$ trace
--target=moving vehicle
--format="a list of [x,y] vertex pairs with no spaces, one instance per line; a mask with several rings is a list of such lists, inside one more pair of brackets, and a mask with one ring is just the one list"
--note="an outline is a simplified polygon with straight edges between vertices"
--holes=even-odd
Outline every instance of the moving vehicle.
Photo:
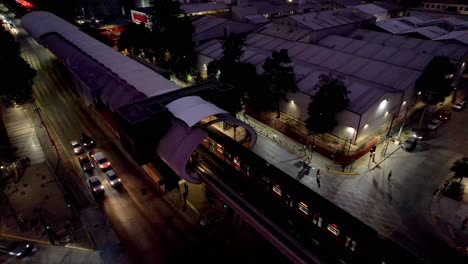
[[82,154],[84,151],[84,149],[78,141],[71,141],[70,143],[72,147],[74,154],[77,155]]
[[92,171],[94,168],[94,166],[89,158],[90,157],[85,156],[81,156],[77,159],[79,159],[80,164],[85,172]]
[[90,157],[94,160],[99,167],[100,169],[104,170],[110,168],[111,163],[108,161],[102,153],[103,152],[97,152],[93,153],[90,153]]
[[92,148],[96,146],[96,143],[93,138],[92,138],[88,135],[86,133],[82,133],[80,136],[80,141],[83,145],[84,147],[88,148]]
[[465,102],[463,101],[459,101],[461,102],[457,102],[453,107],[453,110],[456,111],[461,111],[463,110],[465,106]]
[[441,125],[442,121],[438,119],[434,119],[432,120],[428,123],[427,128],[431,130],[435,130],[436,129]]
[[413,137],[408,139],[402,143],[401,148],[407,151],[411,151],[414,150],[417,144],[417,139]]
[[93,192],[97,194],[98,193],[102,193],[104,191],[104,187],[98,178],[99,177],[93,176],[88,179],[88,182]]
[[32,249],[32,244],[27,242],[13,241],[0,241],[0,253],[11,256],[16,257],[23,257],[27,255]]
[[444,111],[438,114],[437,117],[439,120],[444,121],[448,120],[451,116],[451,111],[449,110],[445,110],[447,111]]
[[117,187],[115,186],[121,185],[121,181],[120,179],[113,170],[110,170],[105,173],[107,179],[109,183],[112,187]]

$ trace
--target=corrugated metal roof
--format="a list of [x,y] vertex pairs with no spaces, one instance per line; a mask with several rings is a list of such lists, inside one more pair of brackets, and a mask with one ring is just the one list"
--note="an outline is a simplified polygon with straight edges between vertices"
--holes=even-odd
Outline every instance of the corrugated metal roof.
[[460,31],[454,31],[447,34],[443,36],[441,36],[435,39],[436,40],[449,40],[451,39],[456,40],[468,45],[468,30],[464,30]]
[[402,34],[413,33],[417,33],[422,35],[430,39],[434,39],[438,37],[442,36],[450,32],[446,30],[437,26],[428,26],[426,27],[416,28],[400,33]]
[[[419,73],[408,69],[398,67],[385,63],[364,58],[315,45],[279,39],[257,33],[252,33],[247,36],[245,49],[243,60],[253,64],[257,67],[258,72],[262,72],[262,65],[267,56],[271,56],[272,51],[285,48],[289,49],[289,53],[298,79],[298,84],[300,91],[308,95],[315,94],[314,87],[318,80],[318,76],[323,73],[331,73],[335,75],[342,75],[346,76],[345,80],[350,87],[352,98],[356,98],[354,94],[363,95],[359,97],[359,102],[353,102],[349,109],[354,112],[362,113],[377,102],[384,94],[391,92],[397,92],[397,90],[404,90],[412,86]],[[221,51],[221,42],[213,40],[200,46],[197,50],[200,54],[216,59],[220,57],[210,57],[216,52],[213,52],[214,47]],[[407,78],[410,80],[399,81],[394,79]],[[389,75],[381,80],[383,75]]]
[[432,59],[433,55],[421,53],[409,49],[393,47],[371,42],[334,35],[329,35],[318,43],[323,46],[331,48],[335,50],[342,51],[351,54],[370,59],[388,63],[415,70],[423,72],[422,71],[427,64]]
[[196,35],[211,29],[221,24],[225,23],[228,20],[226,19],[214,16],[203,16],[193,21],[192,23],[194,27],[194,35]]
[[384,30],[394,34],[398,34],[408,30],[413,29],[413,27],[398,20],[392,19],[391,20],[387,20],[381,21],[376,23],[376,26]]
[[367,20],[370,20],[374,18],[373,16],[363,13],[355,9],[345,8],[329,11],[311,12],[309,13],[293,15],[287,18],[293,20],[298,23],[299,23],[312,30],[316,31],[331,28],[348,24],[356,23]]
[[[464,45],[460,44],[447,43],[431,40],[426,40],[406,37],[392,34],[361,29],[357,29],[351,33],[348,37],[354,39],[362,40],[371,43],[376,43],[381,45],[394,47],[400,49],[409,49],[415,52],[435,56],[445,56],[455,61],[461,61],[463,57],[468,51],[468,47]],[[437,39],[441,39],[441,37]]]

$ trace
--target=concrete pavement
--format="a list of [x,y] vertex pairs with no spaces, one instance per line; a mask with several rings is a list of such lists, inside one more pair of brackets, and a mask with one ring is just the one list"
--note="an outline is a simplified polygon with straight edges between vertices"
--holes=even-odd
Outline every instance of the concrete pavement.
[[[349,168],[343,173],[337,165],[314,151],[310,164],[311,170],[308,175],[298,175],[298,180],[363,221],[385,236],[390,236],[399,241],[403,241],[404,246],[420,252],[414,244],[413,238],[405,238],[406,228],[404,222],[408,221],[405,216],[400,214],[394,205],[404,206],[408,190],[405,188],[406,182],[402,180],[401,173],[406,173],[398,167],[391,168],[385,161],[397,153],[405,154],[407,152],[400,148],[399,142],[388,141],[386,153],[382,153],[387,143],[385,141],[378,145],[373,161],[367,154],[354,162],[351,172]],[[252,126],[259,133],[259,139],[254,151],[293,177],[295,177],[303,162],[307,160],[302,145],[260,122],[248,116],[238,115],[238,118]],[[435,230],[440,230],[436,236],[448,238],[454,247],[462,251],[466,248],[466,232],[454,232],[459,230],[462,218],[467,216],[463,205],[447,198],[443,198],[439,204],[432,204],[432,218],[437,220],[427,224]],[[315,179],[317,169],[321,169],[321,187],[317,186]],[[400,138],[405,139],[414,133],[410,130],[404,130]],[[431,202],[431,195],[420,198],[425,204]],[[421,143],[420,148],[426,148],[426,143]],[[389,172],[393,172],[389,182],[388,178]],[[454,219],[453,214],[462,216]]]

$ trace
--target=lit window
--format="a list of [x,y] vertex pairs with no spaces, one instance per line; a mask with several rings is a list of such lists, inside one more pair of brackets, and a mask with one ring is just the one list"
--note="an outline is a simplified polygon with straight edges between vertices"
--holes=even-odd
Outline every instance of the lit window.
[[357,243],[354,241],[352,241],[351,244],[350,249],[351,251],[355,251],[355,248]]
[[219,153],[223,154],[223,147],[219,144],[218,143],[216,149]]
[[318,217],[317,225],[318,227],[322,227],[322,220],[324,220],[320,217]]
[[330,224],[327,226],[327,230],[334,234],[335,236],[339,236],[340,232],[336,225],[334,224]]
[[305,203],[301,202],[300,202],[298,206],[299,206],[299,210],[303,212],[304,214],[308,215],[308,207]]
[[274,187],[273,185],[273,191],[279,195],[281,196],[282,194],[282,190],[281,190],[279,185],[275,185]]
[[234,163],[239,166],[240,166],[240,161],[239,157],[235,157],[234,159]]

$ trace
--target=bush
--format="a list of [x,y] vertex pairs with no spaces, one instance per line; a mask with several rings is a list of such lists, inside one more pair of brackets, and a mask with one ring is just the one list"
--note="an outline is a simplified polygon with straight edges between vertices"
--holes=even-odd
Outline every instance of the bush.
[[452,182],[445,191],[443,195],[447,197],[453,199],[457,201],[460,201],[462,197],[461,198],[462,190],[462,184],[461,184],[457,182]]

